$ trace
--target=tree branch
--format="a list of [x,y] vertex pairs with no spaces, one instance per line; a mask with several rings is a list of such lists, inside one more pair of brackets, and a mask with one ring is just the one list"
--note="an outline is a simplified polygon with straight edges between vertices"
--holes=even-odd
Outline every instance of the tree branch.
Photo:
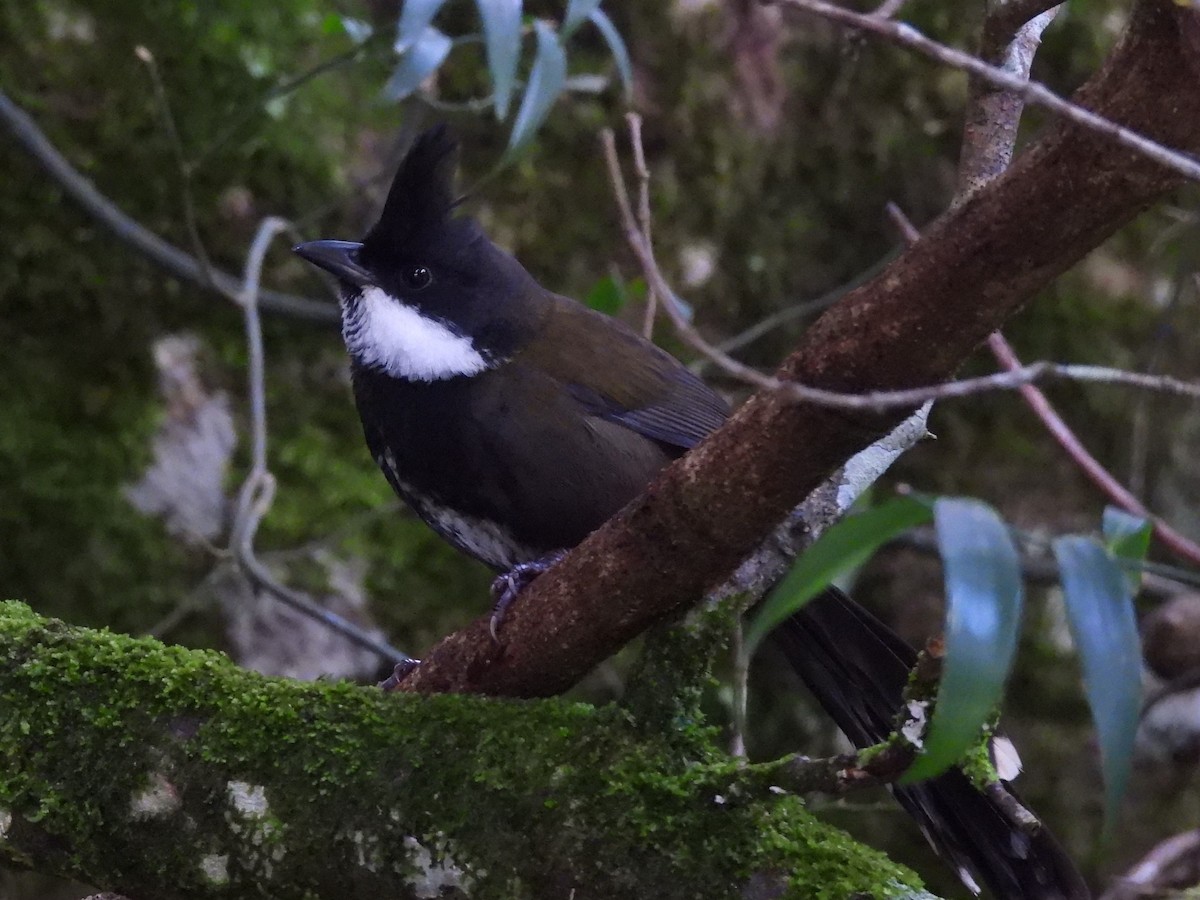
[[631,724],[625,712],[554,700],[520,705],[460,697],[404,697],[347,685],[270,679],[242,670],[217,654],[62,625],[13,602],[0,604],[0,692],[7,710],[0,722],[0,859],[136,896],[173,900],[239,897],[305,898],[518,896],[591,900],[621,896],[698,900],[743,896],[878,896],[923,897],[913,875],[816,820],[791,798],[768,792],[727,805],[720,797],[737,765],[697,732],[652,734]]
[[[22,148],[34,158],[55,182],[90,215],[119,239],[176,277],[206,289],[212,289],[236,303],[241,284],[235,276],[217,269],[208,270],[201,261],[158,237],[123,212],[67,161],[24,111],[0,89],[0,119]],[[334,304],[269,290],[260,292],[263,308],[301,318],[329,322],[339,321],[339,312]]]
[[897,23],[871,15],[859,13],[821,0],[773,0],[786,8],[814,15],[869,32],[920,53],[942,64],[958,69],[1020,96],[1025,102],[1041,106],[1056,114],[1139,151],[1146,156],[1190,179],[1200,181],[1200,163],[1170,146],[1170,142],[1157,141],[1140,129],[1123,126],[1118,121],[1090,110],[1086,105],[1065,101],[1044,85],[985,62],[971,55],[931,40],[906,23]]
[[[640,497],[531,586],[506,620],[501,653],[491,644],[486,617],[441,642],[402,686],[409,691],[455,690],[526,696],[558,693],[648,626],[681,613],[731,572],[795,505],[844,461],[897,424],[904,412],[877,414],[833,410],[763,392],[748,400],[715,435],[673,465]],[[1008,172],[938,219],[918,241],[876,278],[847,294],[811,327],[775,376],[832,391],[898,390],[947,380],[980,343],[1034,294],[1122,225],[1183,182],[1179,173],[1118,142],[1097,141],[1095,132],[1068,120],[1060,123],[1016,160]],[[1181,37],[1181,25],[1194,28],[1196,13],[1165,0],[1138,0],[1127,31],[1102,68],[1076,95],[1077,105],[1184,152],[1200,151],[1200,78],[1194,52]]]

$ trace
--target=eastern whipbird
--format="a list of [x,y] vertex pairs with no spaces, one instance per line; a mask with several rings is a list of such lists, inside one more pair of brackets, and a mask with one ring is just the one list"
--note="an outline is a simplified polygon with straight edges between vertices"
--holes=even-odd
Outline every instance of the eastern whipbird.
[[[522,585],[638,495],[660,470],[722,424],[728,414],[727,403],[675,359],[619,322],[543,288],[513,257],[492,243],[475,220],[455,214],[455,143],[441,125],[420,135],[398,171],[379,219],[361,242],[313,241],[294,248],[299,255],[338,278],[343,336],[351,361],[353,390],[369,450],[396,493],[441,537],[498,572],[494,626]],[[840,728],[861,748],[888,737],[915,652],[898,636],[847,597],[831,589],[783,624],[775,637],[789,661]],[[1004,900],[1075,900],[1089,896],[1081,878],[1046,830],[1028,833],[1009,820],[1003,808],[956,769],[921,784],[893,789],[937,852],[974,888],[976,875]]]

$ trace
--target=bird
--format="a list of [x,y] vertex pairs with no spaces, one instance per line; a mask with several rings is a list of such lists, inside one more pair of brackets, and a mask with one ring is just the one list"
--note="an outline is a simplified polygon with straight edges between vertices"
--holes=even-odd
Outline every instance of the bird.
[[[396,174],[378,219],[361,241],[319,240],[299,244],[293,252],[337,278],[343,337],[350,360],[353,393],[369,452],[397,495],[444,540],[496,571],[497,619],[521,587],[642,492],[659,471],[721,426],[730,413],[727,402],[679,361],[617,320],[544,288],[515,258],[492,242],[475,219],[459,214],[454,182],[458,144],[443,123],[418,135]],[[888,738],[916,652],[889,628],[841,592],[831,587],[776,629],[775,639],[790,664],[841,730],[861,749]],[[928,781],[892,789],[935,849],[975,892],[981,880],[1002,900],[1084,900],[1088,891],[1071,861],[1044,827],[1031,834],[1011,822],[1002,805],[955,769]]]

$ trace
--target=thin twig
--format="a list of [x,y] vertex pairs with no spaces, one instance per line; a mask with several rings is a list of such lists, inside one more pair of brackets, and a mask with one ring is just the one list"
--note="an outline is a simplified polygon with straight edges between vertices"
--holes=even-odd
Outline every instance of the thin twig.
[[[1017,387],[1025,400],[1049,432],[1075,463],[1111,500],[1126,511],[1147,519],[1159,540],[1174,553],[1194,564],[1200,564],[1200,546],[1154,515],[1093,456],[1057,412],[1041,390],[1030,382]],[[976,189],[1001,175],[1011,158],[1022,108],[1020,101],[1034,99],[1011,84],[1001,84],[1010,91],[1009,102],[990,103],[981,95],[975,96],[967,120],[982,125],[975,140],[969,130],[964,138],[959,177],[960,195]],[[1049,7],[1017,27],[1009,48],[994,43],[1000,30],[992,23],[990,33],[990,52],[1007,60],[1005,78],[1029,85],[1028,75],[1041,34],[1057,12]],[[988,337],[988,346],[999,363],[1011,374],[1027,371],[1003,335],[997,331]],[[888,213],[900,228],[910,246],[920,238],[917,230],[897,206],[889,204]],[[1086,381],[1100,367],[1072,366],[1074,376]],[[1163,383],[1162,376],[1127,373],[1131,383],[1150,381]],[[1010,8],[1006,5],[989,11],[989,22]],[[1033,4],[1024,2],[1022,15],[1033,9]],[[810,0],[784,0],[789,3],[806,2]]]
[[[851,280],[836,287],[816,298],[786,307],[768,316],[741,332],[715,346],[720,350],[728,354],[758,340],[773,330],[794,321],[824,310],[850,291],[860,286],[883,270],[895,256],[895,252],[889,252],[886,256],[855,276]],[[703,358],[694,365],[699,372],[713,364],[711,360]]]
[[781,789],[798,794],[813,793],[841,794],[851,790],[894,782],[909,769],[921,751],[941,679],[944,650],[940,640],[933,639],[918,657],[905,688],[895,719],[892,733],[877,745],[832,757],[815,759],[796,754],[774,761],[743,768],[738,777],[775,790]]
[[[1145,518],[1151,523],[1155,536],[1172,552],[1194,564],[1200,565],[1200,546],[1177,531],[1166,522],[1149,511],[1141,501],[1131,493],[1087,450],[1040,390],[1032,384],[1025,384],[1019,388],[1023,397],[1053,437],[1090,479],[1117,505],[1129,513]],[[989,348],[1000,363],[1011,372],[1021,371],[1022,365],[1009,344],[999,332],[995,332],[988,339]],[[1157,380],[1158,376],[1142,376]]]
[[745,627],[742,617],[738,616],[733,625],[732,655],[733,669],[731,678],[732,684],[732,733],[730,741],[730,755],[735,758],[746,760],[747,754],[745,741],[748,719],[748,686],[750,659],[751,654],[745,640]]
[[1195,871],[1200,867],[1200,828],[1177,834],[1159,843],[1123,875],[1117,876],[1112,886],[1101,896],[1100,900],[1131,900],[1138,897],[1176,896],[1175,891],[1185,889],[1193,884]]
[[[1030,582],[1050,585],[1060,583],[1061,572],[1050,548],[1050,543],[1045,535],[1010,527],[1009,532],[1016,540],[1023,579]],[[1200,574],[1194,570],[1157,562],[1142,560],[1135,563],[1128,561],[1129,570],[1139,574],[1142,592],[1163,600],[1179,593],[1200,588]],[[918,527],[894,539],[890,545],[935,558],[940,555],[939,544],[933,527]]]
[[[1145,518],[1150,522],[1155,536],[1170,550],[1187,561],[1200,565],[1200,546],[1183,535],[1152,513],[1091,454],[1057,412],[1041,390],[1029,382],[1017,386],[1023,397],[1051,435],[1075,463],[1114,503],[1129,513]],[[994,332],[986,341],[996,360],[1011,374],[1027,373],[1030,366],[1023,366],[1010,345],[1000,332]],[[901,229],[910,245],[920,238],[917,230],[897,206],[889,203],[888,212]],[[1090,366],[1068,366],[1077,380],[1089,380],[1089,376],[1098,372],[1109,373],[1113,370]],[[1176,381],[1159,376],[1123,373],[1131,379],[1128,383]],[[1197,386],[1178,381],[1176,386],[1188,384],[1187,394],[1193,396]]]
[[[1093,456],[1057,412],[1041,390],[1031,383],[1019,387],[1022,396],[1052,436],[1081,470],[1115,503],[1126,511],[1147,519],[1159,540],[1180,557],[1194,564],[1200,564],[1200,546],[1154,515]],[[967,120],[982,123],[984,140],[971,140],[970,128],[964,138],[959,177],[960,194],[974,190],[1001,175],[1011,158],[1022,108],[1018,91],[1009,95],[997,94],[998,103],[977,94]],[[1036,2],[1012,0],[989,11],[984,38],[992,54],[1005,59],[1007,71],[1019,79],[1027,79],[1041,35],[1057,13],[1057,7],[1046,8],[1018,26],[1007,49],[997,42],[1005,29],[995,23],[996,17],[1012,14],[1029,15],[1036,7]],[[988,346],[1000,365],[1012,373],[1023,368],[1014,350],[998,330],[988,337]],[[909,244],[917,240],[917,231],[898,208],[889,211],[902,225]],[[1162,376],[1140,375],[1144,379],[1158,379]],[[1075,367],[1077,372],[1090,367]]]
[[[42,166],[53,180],[89,214],[119,239],[178,278],[215,291],[236,303],[241,284],[237,278],[221,270],[211,271],[211,284],[205,279],[202,265],[196,258],[155,235],[123,212],[65,159],[25,112],[0,89],[0,120],[9,130],[22,148]],[[340,321],[340,315],[335,304],[264,289],[259,296],[259,306],[301,318],[331,322]]]
[[906,0],[884,0],[870,15],[882,19],[889,19],[894,18],[906,2]]
[[275,481],[267,466],[267,426],[265,396],[265,366],[258,297],[263,260],[273,238],[291,226],[284,219],[270,217],[260,224],[248,255],[242,287],[236,296],[244,311],[248,357],[248,391],[251,417],[251,468],[238,494],[231,534],[231,548],[240,567],[253,582],[293,608],[325,625],[357,645],[371,650],[392,664],[410,664],[411,658],[374,637],[349,621],[314,602],[304,595],[279,583],[254,553],[254,539],[259,525],[274,497]]
[[640,262],[648,283],[665,299],[662,305],[680,337],[730,375],[762,389],[779,392],[797,401],[843,409],[877,411],[895,408],[916,407],[928,401],[963,397],[988,391],[1011,390],[1036,381],[1057,379],[1122,384],[1200,399],[1200,385],[1163,376],[1152,376],[1093,366],[1070,365],[1039,361],[1011,371],[911,389],[854,393],[832,391],[781,380],[740,362],[706,341],[685,317],[639,228],[621,171],[613,131],[605,128],[600,135],[627,242]]
[[[1177,260],[1170,296],[1160,311],[1149,341],[1149,350],[1142,355],[1145,367],[1150,373],[1162,370],[1168,344],[1166,338],[1172,329],[1172,319],[1181,310],[1184,293],[1191,281],[1189,268],[1195,263],[1186,255]],[[1153,438],[1151,424],[1153,411],[1152,396],[1143,394],[1135,402],[1131,418],[1128,486],[1135,496],[1145,496],[1147,485],[1147,472],[1149,451]]]
[[370,49],[381,47],[391,48],[385,29],[381,29],[361,44],[321,62],[304,72],[270,88],[255,101],[244,106],[227,117],[224,128],[202,148],[186,166],[190,173],[197,172],[213,154],[228,142],[241,126],[258,114],[272,101],[290,94],[314,78],[353,62]]
[[248,254],[242,289],[237,300],[243,306],[248,357],[248,395],[250,407],[251,445],[251,469],[238,495],[232,532],[232,543],[237,555],[253,555],[253,542],[261,519],[269,507],[274,491],[274,480],[267,467],[267,428],[265,398],[265,364],[260,318],[258,312],[258,294],[265,255],[274,237],[290,227],[286,220],[270,216],[260,224]]
[[971,55],[927,38],[907,23],[897,23],[868,14],[859,13],[821,0],[773,0],[777,5],[817,16],[877,35],[897,44],[914,50],[940,63],[969,73],[1020,95],[1026,102],[1041,106],[1065,118],[1138,151],[1147,157],[1193,180],[1200,181],[1200,162],[1062,98],[1041,83],[1013,75],[996,66],[990,65]]
[[[641,133],[642,118],[635,112],[628,112],[626,117],[631,136],[634,166],[638,179],[639,188],[638,197],[638,209],[639,227],[648,247],[653,251],[652,222],[649,194],[649,171],[645,158]],[[643,336],[648,340],[652,338],[658,302],[658,292],[651,286],[647,293],[646,307],[643,324]]]
[[213,283],[211,260],[200,236],[191,184],[191,169],[186,162],[183,144],[156,60],[149,48],[140,44],[135,49],[135,54],[146,66],[150,74],[155,96],[182,180],[181,197],[185,222],[193,252],[199,262],[205,285],[211,287]]

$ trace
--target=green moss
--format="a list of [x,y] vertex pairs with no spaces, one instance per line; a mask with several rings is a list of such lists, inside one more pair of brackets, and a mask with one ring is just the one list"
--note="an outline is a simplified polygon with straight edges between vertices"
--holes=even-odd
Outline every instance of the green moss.
[[[634,727],[626,712],[558,701],[516,702],[461,696],[395,696],[341,684],[303,684],[246,674],[213,652],[188,651],[104,632],[88,632],[35,616],[23,604],[0,604],[0,644],[9,660],[0,683],[0,804],[15,817],[8,839],[17,851],[50,837],[72,848],[56,863],[61,872],[147,892],[170,876],[179,891],[205,889],[201,856],[227,856],[227,877],[242,895],[331,896],[330,872],[381,891],[402,872],[416,873],[415,842],[451,857],[474,881],[473,896],[502,898],[547,892],[551,884],[577,884],[601,897],[652,885],[655,896],[722,897],[754,872],[785,871],[797,897],[908,894],[911,875],[810,818],[797,800],[769,795],[728,804],[719,796],[735,776],[733,764],[696,730],[684,739],[657,739]],[[156,784],[178,800],[154,811],[145,797]]]
[[967,752],[959,762],[959,766],[975,786],[982,790],[988,786],[999,781],[999,776],[989,751],[989,745],[995,730],[998,713],[993,719],[982,731],[980,738]]

